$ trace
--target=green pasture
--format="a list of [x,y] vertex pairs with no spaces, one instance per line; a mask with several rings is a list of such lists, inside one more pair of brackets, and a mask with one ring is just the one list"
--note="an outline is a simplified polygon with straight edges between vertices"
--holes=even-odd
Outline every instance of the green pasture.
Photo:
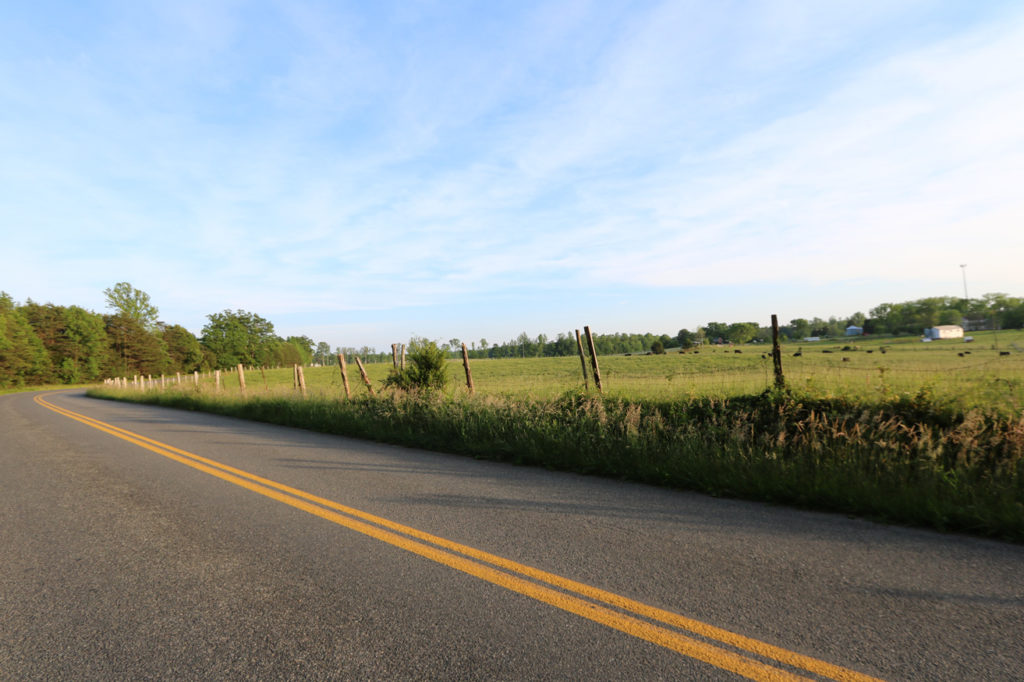
[[246,370],[246,394],[242,396],[237,372],[221,372],[219,391],[213,374],[202,375],[198,388],[190,376],[156,379],[153,390],[93,389],[89,395],[214,413],[437,450],[794,505],[1024,541],[1024,351],[1024,332],[983,332],[971,343],[897,338],[788,344],[783,347],[784,370],[791,392],[765,392],[774,382],[768,346],[704,347],[699,352],[599,357],[606,397],[583,393],[579,358],[476,359],[471,363],[477,397],[467,398],[461,361],[449,361],[449,396],[383,389],[390,364],[366,366],[379,399],[369,399],[354,362],[348,367],[353,400],[345,400],[339,367],[304,368],[307,398],[293,387],[293,369]]
[[[893,397],[925,395],[937,402],[964,409],[983,407],[1018,413],[1024,406],[1024,331],[973,332],[974,341],[949,340],[924,343],[915,337],[864,338],[788,343],[782,346],[783,369],[788,387],[822,398],[888,399]],[[708,346],[683,353],[673,350],[664,355],[600,356],[599,361],[605,394],[626,399],[652,399],[663,400],[751,395],[761,393],[774,384],[770,344],[750,344],[736,347]],[[478,394],[549,399],[584,387],[579,357],[471,360],[475,389]],[[292,368],[246,370],[248,392],[293,390]],[[339,367],[304,367],[305,380],[310,394],[344,394]],[[461,360],[450,360],[448,365],[451,394],[465,393],[465,377]],[[365,365],[374,388],[378,393],[391,365],[379,363]],[[365,394],[367,390],[351,357],[347,371],[353,395]],[[236,372],[222,372],[221,383],[223,391],[238,391]],[[201,376],[203,387],[213,386],[212,373]],[[191,377],[182,378],[186,386],[191,384]]]

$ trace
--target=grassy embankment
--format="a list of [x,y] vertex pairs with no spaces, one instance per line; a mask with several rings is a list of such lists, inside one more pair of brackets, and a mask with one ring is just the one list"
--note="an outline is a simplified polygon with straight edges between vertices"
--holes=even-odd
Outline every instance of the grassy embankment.
[[[475,397],[456,387],[444,395],[426,396],[390,393],[371,399],[352,373],[354,400],[344,400],[338,367],[307,370],[309,397],[302,400],[291,388],[291,370],[247,372],[248,398],[240,397],[236,378],[226,374],[219,394],[209,384],[143,392],[100,389],[93,394],[222,414],[481,457],[629,479],[725,495],[868,516],[874,518],[1024,541],[1024,418],[1021,414],[1024,354],[1000,356],[984,338],[973,344],[889,340],[856,343],[860,350],[840,351],[848,343],[804,344],[802,357],[792,358],[797,346],[786,347],[790,393],[769,393],[760,348],[702,350],[701,354],[600,358],[608,389],[606,397],[582,393],[578,358],[474,361]],[[1024,334],[1000,332],[1001,345],[1024,341]],[[380,379],[388,368],[371,365],[372,378]],[[453,376],[461,376],[461,365],[452,362]]]

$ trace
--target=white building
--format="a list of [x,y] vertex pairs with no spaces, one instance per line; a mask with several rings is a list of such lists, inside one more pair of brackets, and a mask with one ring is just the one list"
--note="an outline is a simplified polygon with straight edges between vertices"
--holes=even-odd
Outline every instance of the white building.
[[924,337],[932,340],[964,338],[964,328],[958,325],[940,325],[934,327],[928,328],[924,330]]
[[845,328],[845,336],[854,336],[863,335],[864,331],[862,326],[851,325]]

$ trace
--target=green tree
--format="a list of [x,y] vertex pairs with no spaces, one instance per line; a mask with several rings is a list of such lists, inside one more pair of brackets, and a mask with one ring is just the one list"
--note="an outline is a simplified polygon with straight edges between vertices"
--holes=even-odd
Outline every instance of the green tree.
[[157,375],[170,371],[172,364],[162,337],[147,330],[139,320],[125,315],[118,314],[105,317],[106,332],[110,351],[109,364],[104,370],[111,376]]
[[204,356],[198,339],[190,332],[180,325],[166,326],[162,331],[162,337],[170,359],[172,371],[192,372],[203,368],[204,362]]
[[299,348],[293,343],[282,340],[278,340],[274,345],[271,354],[271,361],[267,364],[272,364],[281,366],[302,365],[307,364],[304,360]]
[[936,322],[940,325],[960,325],[962,321],[963,317],[960,311],[953,309],[939,311],[938,313]]
[[136,289],[130,284],[126,282],[120,282],[113,287],[104,290],[108,308],[115,311],[119,315],[135,320],[148,330],[152,330],[155,328],[159,311],[151,302],[150,296],[146,293]]
[[702,328],[707,338],[710,343],[716,343],[720,340],[724,341],[728,339],[728,331],[729,325],[725,323],[715,322],[709,322],[706,326]]
[[684,349],[692,348],[696,343],[696,335],[685,328],[684,329],[680,329],[676,336],[676,340],[679,346]]
[[330,345],[326,342],[319,342],[316,347],[314,358],[315,362],[323,366],[334,365],[335,359],[331,351]]
[[0,387],[18,386],[43,383],[51,373],[52,366],[49,354],[25,315],[15,305],[11,297],[4,292],[0,292]]
[[811,335],[811,329],[810,322],[803,318],[797,318],[791,320],[787,328],[787,336],[791,339],[800,339],[805,338]]
[[226,311],[207,315],[209,321],[203,328],[200,343],[215,354],[217,368],[225,369],[240,364],[262,366],[270,363],[274,357],[274,351],[279,339],[275,336],[273,324],[256,314],[242,310]]
[[651,345],[651,354],[658,355],[665,354],[665,345],[659,340],[655,340]]
[[740,322],[728,325],[725,336],[727,340],[735,344],[743,344],[748,343],[758,335],[759,331],[759,327],[757,323],[749,322]]
[[106,332],[106,326],[102,316],[77,306],[70,306],[62,309],[62,329],[61,340],[57,348],[60,358],[59,364],[55,362],[58,375],[64,383],[92,382],[102,377],[103,368],[108,364],[109,342]]
[[302,336],[290,336],[285,339],[286,342],[292,344],[299,352],[301,359],[300,364],[307,365],[313,363],[315,354],[315,342],[309,337],[304,335]]

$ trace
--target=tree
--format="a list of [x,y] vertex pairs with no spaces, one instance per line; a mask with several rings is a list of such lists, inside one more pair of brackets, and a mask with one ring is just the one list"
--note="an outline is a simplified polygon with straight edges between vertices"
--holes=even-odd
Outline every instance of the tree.
[[4,292],[0,292],[0,387],[17,386],[44,382],[51,371],[52,365],[46,349],[26,317],[15,305],[11,297]]
[[759,331],[759,326],[753,322],[741,322],[728,325],[725,337],[731,342],[735,344],[743,344],[748,343],[756,337]]
[[302,364],[311,364],[314,360],[315,342],[308,336],[303,335],[301,336],[288,336],[285,341],[295,346],[299,351],[302,360]]
[[685,328],[678,331],[676,336],[676,340],[679,346],[684,349],[688,349],[694,346],[696,342],[696,335]]
[[200,369],[204,363],[204,356],[198,340],[193,334],[179,324],[163,328],[162,337],[170,359],[172,371],[193,372]]
[[273,347],[270,360],[268,364],[272,364],[282,366],[289,366],[299,364],[306,364],[301,353],[299,348],[293,343],[281,340],[278,341]]
[[334,360],[330,345],[326,342],[319,342],[316,347],[316,350],[314,354],[314,360],[320,365],[325,366],[333,364]]
[[115,311],[119,315],[136,321],[149,331],[155,328],[158,315],[158,308],[152,305],[149,295],[126,282],[120,282],[113,287],[104,290],[108,308]]
[[66,383],[90,382],[101,378],[103,366],[108,364],[109,345],[104,320],[101,316],[77,306],[70,306],[62,310],[62,328],[61,341],[57,348],[60,358],[59,363],[54,362],[59,378]]
[[802,339],[811,336],[811,325],[809,321],[803,318],[797,318],[790,321],[789,326],[789,339]]
[[256,314],[242,310],[226,311],[208,315],[208,324],[203,326],[201,344],[213,352],[216,358],[216,367],[223,369],[233,367],[238,364],[261,366],[268,364],[273,359],[275,347],[279,341],[274,332],[273,324]]
[[139,320],[122,314],[105,316],[105,324],[110,353],[106,370],[108,374],[117,376],[148,375],[158,375],[171,369],[171,361],[162,338],[148,331]]
[[665,354],[665,345],[659,340],[657,340],[652,343],[650,348],[652,354],[657,355]]
[[717,322],[710,322],[702,329],[710,343],[717,343],[721,340],[723,341],[727,340],[728,334],[728,324]]

